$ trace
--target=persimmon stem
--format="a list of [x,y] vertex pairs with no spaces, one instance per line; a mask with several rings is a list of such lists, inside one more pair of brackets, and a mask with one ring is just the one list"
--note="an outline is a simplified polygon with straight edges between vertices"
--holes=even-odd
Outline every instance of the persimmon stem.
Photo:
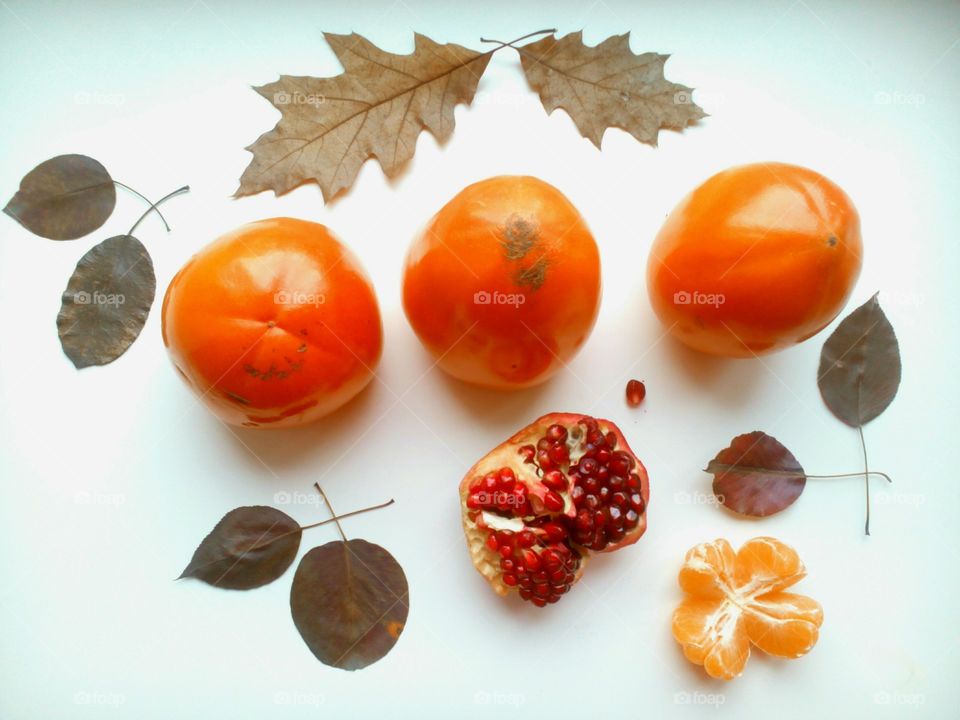
[[353,511],[337,516],[335,515],[329,519],[301,527],[300,531],[310,529],[328,524],[332,522],[336,522],[339,528],[339,520],[360,514],[390,506],[395,502],[393,498],[383,503],[358,510]]
[[343,541],[347,543],[347,539],[340,523],[325,493],[319,483],[315,481],[314,485],[324,501],[336,524],[337,529]]
[[159,199],[156,203],[151,203],[151,207],[146,210],[134,224],[127,235],[131,235],[150,212],[157,210],[157,206],[174,196],[190,190],[189,186],[183,186]]
[[864,464],[864,475],[866,495],[866,508],[865,531],[865,535],[870,536],[870,494],[869,477],[871,473],[868,468],[867,453],[862,425],[863,424],[859,424],[858,429],[863,454]]
[[155,211],[162,221],[167,231],[169,232],[170,228],[165,218],[158,208],[144,195],[133,188],[121,182],[114,180],[114,184],[125,189],[139,197],[149,205]]
[[[857,472],[822,475],[805,474],[805,477],[809,479],[825,479],[851,477],[859,477],[865,474],[866,472]],[[882,477],[888,481],[888,483],[893,483],[892,478],[884,472],[878,471],[870,471],[866,474],[873,475],[877,475]]]
[[505,47],[512,47],[517,50],[514,44],[538,35],[555,33],[558,31],[554,28],[551,28],[533,32],[508,42],[505,42],[494,39],[480,38],[480,43],[495,43],[499,46],[490,51],[492,53],[497,51]]

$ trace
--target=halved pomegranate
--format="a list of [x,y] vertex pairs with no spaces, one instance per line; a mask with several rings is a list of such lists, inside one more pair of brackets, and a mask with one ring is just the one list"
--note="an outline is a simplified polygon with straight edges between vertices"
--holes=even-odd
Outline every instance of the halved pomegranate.
[[581,576],[589,552],[609,552],[636,542],[645,531],[649,484],[645,467],[630,449],[618,427],[610,421],[572,413],[552,413],[539,418],[490,452],[472,467],[460,484],[461,514],[472,562],[499,595],[517,589],[521,597],[541,607],[559,600]]

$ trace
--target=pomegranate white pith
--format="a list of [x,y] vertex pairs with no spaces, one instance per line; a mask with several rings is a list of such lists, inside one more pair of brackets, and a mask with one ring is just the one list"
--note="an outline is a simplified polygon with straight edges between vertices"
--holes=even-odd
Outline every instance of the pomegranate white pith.
[[608,552],[636,542],[645,531],[649,486],[646,470],[614,423],[579,414],[556,413],[543,416],[494,449],[472,467],[460,484],[461,513],[468,546],[475,567],[501,596],[516,588],[522,598],[540,606],[555,602],[581,577],[589,552]]

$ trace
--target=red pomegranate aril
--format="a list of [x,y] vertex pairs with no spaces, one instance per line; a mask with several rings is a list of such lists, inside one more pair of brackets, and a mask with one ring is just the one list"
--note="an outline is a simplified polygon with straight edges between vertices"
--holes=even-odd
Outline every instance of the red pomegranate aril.
[[568,436],[568,431],[563,425],[557,424],[553,424],[546,430],[545,437],[554,442],[564,442]]
[[544,485],[552,490],[559,491],[563,491],[567,489],[568,485],[566,478],[563,473],[557,470],[553,470],[544,474],[541,481]]
[[518,534],[518,545],[522,548],[531,548],[536,542],[536,537],[532,531],[524,530]]
[[500,547],[495,536],[496,535],[489,535],[486,541],[486,545],[493,551],[498,551]]
[[581,475],[590,476],[594,474],[598,468],[598,463],[594,458],[590,457],[581,459],[578,466],[578,470]]
[[525,445],[518,448],[518,453],[523,458],[525,463],[532,463],[535,457],[536,451],[533,445]]
[[546,509],[552,512],[561,512],[564,508],[564,501],[562,497],[554,491],[551,490],[546,492],[543,498],[543,502]]
[[564,445],[556,444],[551,447],[548,451],[548,454],[550,458],[554,463],[561,464],[565,462],[569,459],[569,453]]
[[506,585],[513,586],[517,586],[517,577],[510,573],[505,573],[503,576],[503,581]]
[[556,523],[547,523],[542,528],[547,540],[554,543],[564,540],[567,536],[567,532],[564,527]]
[[641,404],[645,397],[646,391],[644,383],[635,379],[630,379],[627,384],[625,392],[628,405],[631,407],[637,407]]
[[532,550],[526,548],[522,554],[524,567],[530,572],[535,572],[541,569],[542,564],[539,556]]

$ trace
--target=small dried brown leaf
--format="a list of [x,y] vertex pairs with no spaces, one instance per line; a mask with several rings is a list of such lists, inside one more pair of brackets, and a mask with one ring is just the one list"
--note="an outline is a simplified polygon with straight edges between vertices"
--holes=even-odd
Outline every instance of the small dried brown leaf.
[[263,586],[280,577],[292,563],[299,548],[302,533],[299,524],[285,513],[269,506],[248,506],[233,509],[223,517],[197,548],[190,562],[183,572],[181,578],[192,577],[220,588],[244,590]]
[[522,66],[530,86],[537,92],[546,111],[550,113],[560,107],[570,115],[582,135],[599,148],[606,129],[613,126],[623,129],[640,141],[656,146],[660,128],[682,129],[707,115],[691,99],[691,88],[665,80],[663,69],[668,56],[650,52],[637,55],[629,47],[629,33],[610,37],[594,47],[587,47],[582,40],[582,32],[575,32],[558,39],[552,35],[519,48]]
[[879,304],[876,293],[871,299],[845,317],[823,345],[818,373],[818,385],[824,402],[836,417],[851,427],[859,427],[877,417],[891,404],[898,390],[901,378],[901,363],[898,342],[892,326]]
[[729,447],[720,451],[704,471],[714,475],[713,492],[726,507],[740,514],[762,517],[782,511],[797,499],[805,487],[806,475],[799,463],[789,450],[774,438],[760,431],[754,431],[734,438]]
[[415,34],[415,51],[408,56],[385,52],[357,33],[349,35],[325,34],[325,38],[346,71],[332,78],[281,76],[279,80],[255,89],[283,113],[277,125],[247,148],[255,156],[242,175],[236,197],[271,190],[280,195],[311,179],[319,184],[326,202],[353,184],[365,160],[375,156],[387,176],[395,176],[414,153],[418,134],[427,128],[441,143],[449,138],[454,128],[454,109],[457,103],[470,103],[492,52],[480,53],[455,44],[439,44],[424,35]]
[[315,656],[325,664],[345,670],[361,669],[379,660],[394,647],[406,622],[409,608],[408,585],[403,569],[390,553],[380,546],[358,539],[346,541],[334,541],[313,549],[302,558],[294,578],[290,600],[293,619],[302,637]]
[[85,155],[69,154],[54,157],[38,165],[23,178],[18,191],[4,208],[5,212],[34,234],[53,240],[72,240],[88,234],[102,226],[112,213],[116,203],[116,192],[112,178],[101,163]]
[[63,350],[78,369],[90,366],[108,364],[123,354],[138,337],[146,321],[155,296],[156,283],[152,260],[146,248],[132,235],[118,235],[103,241],[89,250],[80,260],[62,295],[62,305],[56,322]]

